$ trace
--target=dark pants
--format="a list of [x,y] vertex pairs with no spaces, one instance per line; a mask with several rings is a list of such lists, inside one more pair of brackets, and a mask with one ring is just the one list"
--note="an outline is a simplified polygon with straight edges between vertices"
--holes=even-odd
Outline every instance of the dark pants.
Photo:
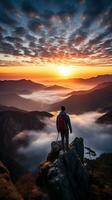
[[69,148],[69,131],[70,130],[66,129],[62,131],[61,130],[61,135],[62,147],[63,151],[70,149]]

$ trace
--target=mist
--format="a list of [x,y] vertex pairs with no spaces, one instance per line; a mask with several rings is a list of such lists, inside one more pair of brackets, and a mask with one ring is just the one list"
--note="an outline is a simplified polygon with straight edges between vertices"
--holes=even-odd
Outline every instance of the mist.
[[[101,114],[97,112],[91,112],[80,115],[70,115],[73,131],[73,132],[70,136],[70,142],[76,137],[83,137],[85,146],[89,147],[95,151],[98,157],[100,154],[108,152],[112,152],[112,136],[111,134],[112,130],[112,126],[110,125],[100,125],[95,123],[96,119],[101,116]],[[52,141],[56,141],[57,137],[57,133],[55,123],[57,113],[52,113],[55,114],[53,118],[49,119],[48,118],[44,119],[46,126],[42,131],[37,131],[39,132],[33,131],[26,131],[18,134],[15,139],[17,140],[21,138],[23,138],[23,136],[27,138],[29,142],[27,146],[21,146],[18,150],[19,154],[24,156],[25,158],[23,162],[24,162],[24,166],[31,170],[35,170],[40,162],[46,159],[47,155],[50,150]],[[60,140],[60,137],[57,139]]]
[[24,94],[26,95],[21,94],[20,96],[26,99],[30,99],[38,102],[41,101],[42,104],[43,102],[43,106],[46,104],[50,104],[63,100],[68,97],[70,96],[68,95],[67,94],[73,90],[69,89],[71,90],[67,89],[68,90],[64,89],[66,90],[51,90],[53,91],[49,90],[43,90],[34,92],[31,94]]

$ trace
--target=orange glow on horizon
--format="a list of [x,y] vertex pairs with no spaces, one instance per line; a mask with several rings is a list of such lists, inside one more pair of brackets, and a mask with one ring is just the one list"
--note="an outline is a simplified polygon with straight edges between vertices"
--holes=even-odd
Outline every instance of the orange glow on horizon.
[[86,78],[95,76],[99,75],[108,74],[112,74],[112,66],[108,67],[98,67],[80,66],[71,66],[59,64],[53,64],[49,63],[44,66],[33,66],[35,65],[29,66],[12,66],[0,67],[0,79],[18,79],[22,78],[35,80],[34,79],[44,80],[46,79],[55,80],[65,79],[76,78]]
[[58,69],[57,69],[60,76],[60,77],[65,78],[70,78],[74,75],[72,74],[75,73],[75,67],[73,70],[73,67],[69,67],[65,66],[61,65],[63,66],[59,66]]

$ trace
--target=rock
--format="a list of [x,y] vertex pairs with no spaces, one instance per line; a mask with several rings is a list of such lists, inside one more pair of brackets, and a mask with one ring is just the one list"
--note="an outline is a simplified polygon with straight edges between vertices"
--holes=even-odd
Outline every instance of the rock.
[[60,150],[62,149],[61,142],[62,141],[56,141],[58,142],[54,141],[51,143],[51,151],[48,155],[47,157],[47,161],[51,161],[52,162],[56,159],[58,158]]
[[4,166],[2,162],[0,160],[0,199],[3,200],[23,200],[23,199],[19,193],[17,191],[11,180],[10,175],[8,169]]
[[112,111],[110,111],[104,114],[96,120],[96,123],[101,124],[112,124]]
[[[40,172],[37,178],[37,184],[39,184],[44,188],[46,187],[51,199],[52,200],[79,200],[88,199],[89,189],[89,184],[88,175],[81,161],[83,158],[84,149],[83,142],[82,138],[76,138],[72,143],[70,146],[70,150],[62,154],[59,153],[61,148],[59,143],[52,143],[51,147],[51,152],[48,157],[47,160],[40,165]],[[54,153],[54,158],[53,155],[53,151]],[[56,154],[57,151],[57,156]]]
[[[81,160],[82,163],[84,159],[84,147],[83,138],[80,138],[76,137],[72,142],[70,145],[70,149],[75,149],[75,151],[76,151],[78,155]],[[51,144],[51,152],[48,154],[47,161],[51,161],[52,162],[56,159],[58,158],[59,154],[62,149],[61,141],[53,141]]]
[[84,159],[84,147],[83,138],[79,137],[81,138],[76,137],[71,144],[70,146],[71,150],[72,148],[75,149],[81,161],[82,163]]

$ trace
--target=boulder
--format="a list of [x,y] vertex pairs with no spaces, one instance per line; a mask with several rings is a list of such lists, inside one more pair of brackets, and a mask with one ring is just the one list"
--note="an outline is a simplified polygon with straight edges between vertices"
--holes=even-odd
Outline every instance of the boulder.
[[51,150],[47,157],[47,161],[51,161],[52,162],[56,159],[57,159],[62,148],[61,141],[53,141],[51,144]]
[[79,137],[81,138],[76,137],[72,142],[70,146],[71,150],[72,148],[75,149],[82,163],[84,160],[84,145],[83,138]]

